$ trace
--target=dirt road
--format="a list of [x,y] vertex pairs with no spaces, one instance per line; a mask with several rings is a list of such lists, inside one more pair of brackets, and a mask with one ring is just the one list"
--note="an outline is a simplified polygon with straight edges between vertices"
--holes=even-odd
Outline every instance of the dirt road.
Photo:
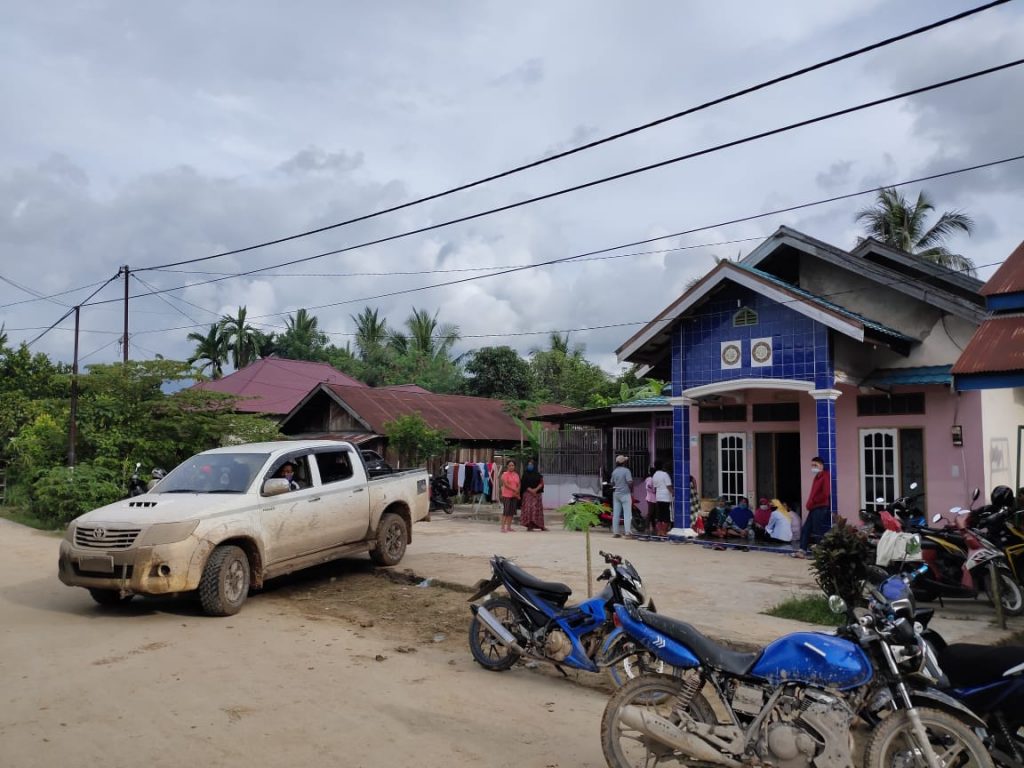
[[[248,602],[239,616],[221,619],[204,618],[189,601],[136,600],[121,609],[99,609],[84,590],[65,587],[56,580],[57,538],[0,520],[0,537],[7,553],[0,563],[0,764],[8,768],[49,768],[56,765],[173,766],[192,764],[211,766],[499,766],[536,767],[603,766],[598,729],[606,693],[543,671],[521,668],[500,675],[484,671],[472,662],[465,641],[464,595],[397,584],[373,575],[361,561],[348,561],[284,583]],[[405,622],[406,611],[421,618]]]

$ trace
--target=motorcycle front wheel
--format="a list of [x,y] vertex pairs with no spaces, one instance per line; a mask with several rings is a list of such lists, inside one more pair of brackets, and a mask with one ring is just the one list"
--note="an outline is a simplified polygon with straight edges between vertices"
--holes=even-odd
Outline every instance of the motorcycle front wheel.
[[[1011,616],[1019,616],[1024,614],[1024,595],[1019,584],[1013,578],[1009,571],[997,568],[996,575],[1002,608],[1005,614]],[[990,582],[992,574],[988,573],[985,578],[985,592],[990,603],[994,604]]]
[[[512,667],[520,657],[518,653],[502,644],[481,621],[478,616],[474,615],[469,628],[469,644],[474,660],[486,669],[493,671],[505,671]],[[517,623],[516,607],[508,597],[496,597],[487,601],[483,606],[507,629],[511,632]]]
[[[666,675],[645,674],[626,683],[611,698],[606,706],[601,725],[602,749],[609,768],[646,768],[664,763],[688,764],[687,757],[672,747],[657,740],[636,726],[646,716],[662,719],[678,726],[683,719],[678,706],[686,684],[684,678]],[[698,722],[714,725],[717,721],[714,711],[702,694],[696,693],[685,712]]]
[[[938,759],[938,765],[960,768],[994,768],[994,764],[984,744],[969,726],[957,718],[945,712],[925,707],[918,707],[918,712],[928,736],[928,740]],[[872,732],[865,753],[864,768],[926,768],[927,764],[916,735],[913,731],[908,712],[901,710],[887,715]]]
[[[635,654],[626,656],[606,668],[607,673],[614,686],[618,688],[633,679],[641,675],[650,673],[663,674],[671,671],[671,667],[644,649],[639,649]],[[625,634],[620,634],[607,648],[602,655],[603,660],[615,659],[632,648],[636,648],[636,643]]]

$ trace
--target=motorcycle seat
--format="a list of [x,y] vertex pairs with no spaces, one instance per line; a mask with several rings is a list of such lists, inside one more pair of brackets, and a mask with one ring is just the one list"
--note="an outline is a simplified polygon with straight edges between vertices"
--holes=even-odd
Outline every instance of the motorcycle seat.
[[571,588],[562,583],[554,582],[546,582],[535,577],[526,571],[510,562],[506,561],[504,567],[507,574],[524,587],[559,596],[569,596],[572,592]]
[[694,653],[703,664],[736,676],[745,676],[759,657],[760,653],[747,653],[734,651],[719,644],[704,635],[692,625],[641,608],[637,611],[642,622],[672,639],[681,643]]
[[940,665],[954,687],[970,687],[993,683],[1001,679],[1005,672],[1024,663],[1024,646],[1008,646],[996,647],[977,644],[958,643],[947,646],[940,654]]

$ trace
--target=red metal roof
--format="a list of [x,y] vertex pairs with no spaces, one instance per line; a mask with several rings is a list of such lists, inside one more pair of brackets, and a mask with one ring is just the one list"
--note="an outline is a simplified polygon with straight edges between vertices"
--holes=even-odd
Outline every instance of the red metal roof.
[[[329,383],[327,388],[375,432],[385,433],[384,424],[399,416],[417,413],[433,428],[442,430],[450,440],[518,441],[521,437],[520,429],[509,415],[503,410],[504,401],[487,398],[409,391],[399,388],[376,388],[344,386]],[[566,406],[545,404],[538,407],[538,413],[545,415],[575,410]]]
[[1020,292],[1024,292],[1024,241],[1019,245],[979,291],[985,296]]
[[292,360],[281,358],[264,358],[220,379],[197,383],[193,388],[226,393],[240,397],[235,409],[244,412],[283,415],[288,413],[315,387],[321,383],[338,384],[353,388],[368,388],[366,385],[325,363]]
[[998,373],[1024,370],[1024,316],[997,317],[984,321],[974,335],[952,369],[954,375]]
[[405,383],[407,384],[391,385],[383,387],[378,387],[377,389],[425,394],[432,394],[431,391],[413,383]]

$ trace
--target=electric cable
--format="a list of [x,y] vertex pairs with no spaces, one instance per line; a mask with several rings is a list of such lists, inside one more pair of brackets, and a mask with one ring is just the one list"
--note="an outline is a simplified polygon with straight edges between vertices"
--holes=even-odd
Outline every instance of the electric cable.
[[[79,309],[86,304],[83,302],[78,305],[70,307],[67,312],[50,326],[39,334],[26,344],[26,348],[31,348],[31,346],[56,327],[61,322],[72,314],[76,308]],[[112,282],[120,276],[119,272],[104,282],[94,291],[87,297],[86,302],[96,295]]]
[[7,277],[0,275],[0,280],[34,297],[32,300],[45,300],[64,307],[70,307],[67,303],[59,301],[52,297],[46,297],[36,290],[29,288]]
[[[1018,59],[1009,62],[867,102],[733,140],[654,163],[493,208],[368,241],[304,257],[207,280],[161,290],[164,293],[204,284],[208,284],[264,272],[274,267],[289,266],[385,243],[391,242],[514,209],[677,163],[769,137],[923,93],[929,92],[1024,64],[1024,59]],[[94,303],[95,305],[117,301],[113,299]],[[152,294],[142,293],[131,297],[136,298]],[[187,262],[177,262],[166,266],[180,265]]]
[[1009,2],[1009,0],[995,0],[959,13],[896,35],[750,86],[745,87],[709,101],[575,147],[469,182],[378,211],[362,215],[340,222],[247,246],[193,259],[188,259],[140,269],[145,270],[195,263],[242,253],[295,240],[382,216],[457,193],[567,157],[713,107],[838,63],[939,28]]
[[[25,299],[3,304],[0,304],[0,309],[4,309],[9,307],[51,299],[62,296],[99,285],[105,282],[101,280],[88,284],[47,295],[40,296],[33,292],[36,298]],[[68,306],[66,303],[62,306]]]

